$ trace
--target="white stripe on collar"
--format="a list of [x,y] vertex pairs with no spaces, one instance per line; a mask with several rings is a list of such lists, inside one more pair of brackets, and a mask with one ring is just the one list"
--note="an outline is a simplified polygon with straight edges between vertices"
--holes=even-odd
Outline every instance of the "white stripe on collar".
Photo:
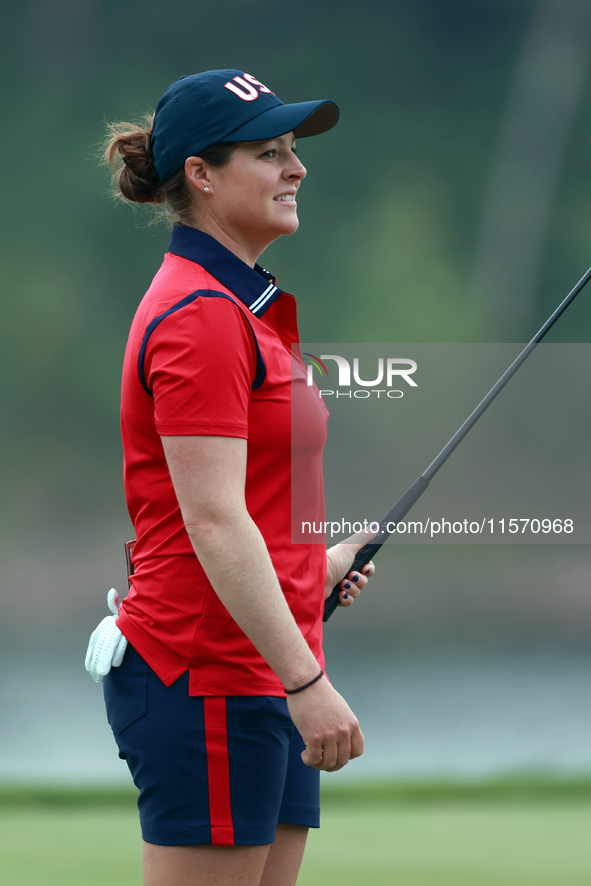
[[254,313],[262,307],[269,298],[273,295],[277,288],[274,284],[271,283],[264,292],[260,295],[258,299],[249,306],[250,311]]

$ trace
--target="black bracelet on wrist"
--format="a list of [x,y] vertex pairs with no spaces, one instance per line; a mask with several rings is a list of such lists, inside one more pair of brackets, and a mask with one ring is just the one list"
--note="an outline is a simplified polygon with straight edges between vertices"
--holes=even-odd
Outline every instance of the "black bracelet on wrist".
[[285,689],[286,694],[290,695],[298,693],[310,687],[321,679],[324,675],[324,671],[322,669],[319,674],[313,679],[307,683],[301,686],[294,689]]

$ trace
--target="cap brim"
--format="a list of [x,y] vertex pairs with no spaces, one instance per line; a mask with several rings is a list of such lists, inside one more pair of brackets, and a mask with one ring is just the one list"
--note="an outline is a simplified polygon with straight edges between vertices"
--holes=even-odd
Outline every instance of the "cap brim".
[[278,137],[292,131],[296,137],[306,137],[316,135],[329,130],[336,124],[339,118],[339,110],[336,104],[331,99],[301,103],[278,105],[263,112],[257,117],[225,136],[221,141],[225,142],[248,141],[262,141]]

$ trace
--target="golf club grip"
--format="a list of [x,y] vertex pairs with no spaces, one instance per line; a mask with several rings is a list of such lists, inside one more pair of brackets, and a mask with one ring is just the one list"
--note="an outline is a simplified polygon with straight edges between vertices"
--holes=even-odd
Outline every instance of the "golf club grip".
[[[377,551],[382,546],[369,543],[358,551],[351,567],[347,572],[356,571],[361,572]],[[339,595],[342,589],[338,583],[333,589],[330,595],[325,602],[323,618],[323,622],[327,622],[339,604]]]
[[[420,497],[429,485],[429,481],[421,475],[413,483],[397,502],[380,523],[380,528],[374,539],[359,550],[356,555],[353,564],[347,573],[354,571],[360,572],[379,550],[392,533],[396,524],[404,517]],[[339,582],[333,589],[324,606],[323,622],[327,622],[339,604],[339,597],[341,590]]]

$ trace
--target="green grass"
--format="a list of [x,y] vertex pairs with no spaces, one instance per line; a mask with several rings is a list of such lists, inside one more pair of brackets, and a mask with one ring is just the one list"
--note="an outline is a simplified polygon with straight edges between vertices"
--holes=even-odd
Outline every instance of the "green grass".
[[136,812],[104,808],[99,810],[63,808],[49,809],[4,808],[0,813],[0,877],[5,886],[141,886],[141,837]]
[[[591,881],[591,784],[581,781],[562,781],[532,777],[475,784],[387,785],[341,786],[325,791],[322,829],[311,834],[298,886],[588,886]],[[5,788],[0,790],[0,879],[11,886],[141,886],[141,842],[133,791],[117,790]]]
[[311,835],[298,886],[474,886],[588,886],[591,881],[591,804],[552,804],[542,808],[529,804],[462,805],[441,803],[435,806],[421,805],[393,808],[365,805],[340,809],[332,804],[326,809],[322,830]]

